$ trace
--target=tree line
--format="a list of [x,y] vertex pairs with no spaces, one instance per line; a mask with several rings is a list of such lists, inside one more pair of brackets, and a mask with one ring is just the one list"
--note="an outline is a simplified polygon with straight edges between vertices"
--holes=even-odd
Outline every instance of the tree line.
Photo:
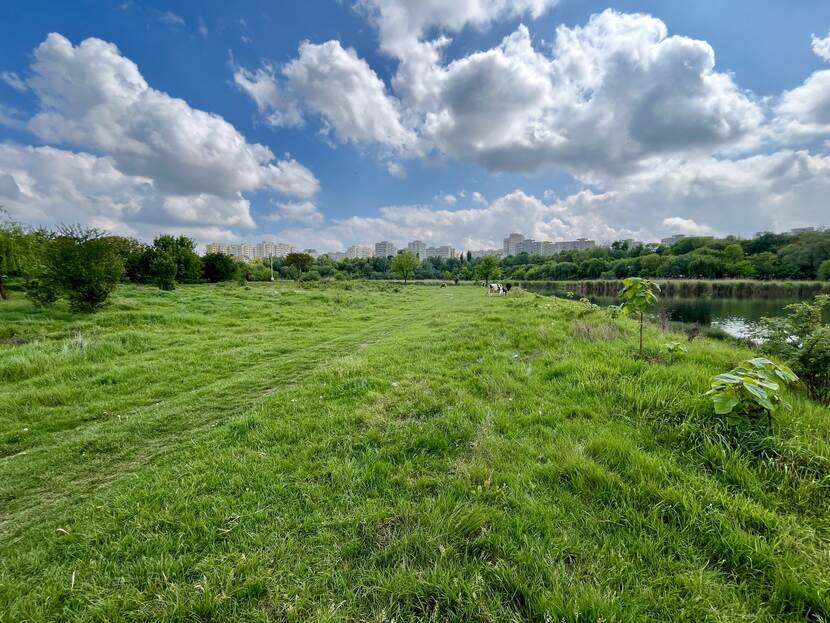
[[556,281],[602,279],[623,279],[630,277],[677,279],[720,279],[729,278],[771,280],[830,280],[830,230],[795,234],[765,233],[748,240],[734,238],[694,237],[682,239],[672,246],[632,244],[625,241],[581,251],[564,251],[553,257],[532,257],[525,254],[502,259],[502,267],[511,278],[518,280],[549,280]]
[[540,280],[573,280],[643,278],[710,279],[734,278],[772,280],[830,280],[830,231],[783,234],[766,233],[751,239],[700,237],[682,239],[672,246],[632,244],[626,241],[579,251],[564,251],[550,258],[522,254],[499,259],[494,257],[472,258],[470,252],[455,258],[419,258],[406,250],[395,256],[335,261],[326,256],[315,258],[301,252],[283,257],[244,262],[222,254],[198,255],[195,242],[186,236],[161,235],[150,244],[81,227],[62,227],[56,230],[34,229],[6,220],[0,220],[0,298],[6,298],[10,278],[38,305],[47,305],[65,297],[73,309],[90,312],[100,307],[119,282],[153,284],[167,291],[182,283],[292,279],[302,281],[362,279],[445,280],[449,281]]

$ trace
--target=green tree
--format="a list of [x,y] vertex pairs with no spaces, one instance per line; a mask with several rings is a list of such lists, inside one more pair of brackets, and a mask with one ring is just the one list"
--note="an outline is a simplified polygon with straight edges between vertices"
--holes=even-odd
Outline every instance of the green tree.
[[5,300],[9,298],[6,288],[6,281],[9,276],[19,271],[21,264],[21,256],[23,252],[24,240],[25,234],[22,228],[18,225],[9,221],[4,221],[0,223],[0,299]]
[[203,274],[205,279],[213,283],[228,281],[232,281],[238,279],[241,272],[239,264],[235,259],[227,255],[220,253],[211,253],[206,255],[202,258],[203,266]]
[[199,281],[202,273],[202,260],[195,251],[195,242],[188,237],[184,236],[175,237],[170,235],[162,235],[154,240],[153,247],[163,254],[168,256],[174,263],[176,267],[176,280],[182,283]]
[[150,262],[150,270],[160,290],[170,291],[175,289],[177,272],[177,264],[174,258],[170,253],[155,247],[152,247],[152,258]]
[[485,282],[485,285],[489,286],[490,282],[499,278],[501,274],[501,271],[498,258],[491,256],[488,256],[481,258],[475,268],[475,274],[476,278]]
[[830,259],[829,259],[822,262],[819,266],[817,273],[817,278],[822,281],[830,281]]
[[94,229],[62,228],[47,246],[44,256],[44,277],[49,283],[54,284],[69,301],[73,310],[91,313],[100,308],[106,301],[119,282],[124,270],[123,262],[112,242],[99,231]]
[[405,285],[409,278],[413,276],[420,265],[420,260],[415,254],[409,251],[403,251],[395,256],[392,260],[390,268],[392,273],[404,279]]
[[302,279],[303,273],[310,268],[314,260],[312,256],[306,253],[289,253],[285,258],[285,265],[289,267],[295,276],[298,282]]
[[633,277],[629,277],[623,281],[624,287],[621,293],[626,299],[622,308],[626,314],[637,314],[639,317],[639,352],[642,356],[643,348],[643,335],[644,313],[658,302],[656,292],[660,291],[659,286],[655,283],[646,279]]

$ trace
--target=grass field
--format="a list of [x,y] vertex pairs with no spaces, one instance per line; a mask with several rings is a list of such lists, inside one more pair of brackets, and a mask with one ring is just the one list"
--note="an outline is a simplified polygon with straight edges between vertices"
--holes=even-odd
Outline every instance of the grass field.
[[718,424],[702,394],[712,374],[728,370],[749,353],[727,343],[696,339],[687,355],[657,354],[671,336],[647,329],[648,360],[636,359],[634,321],[582,314],[580,304],[518,292],[489,298],[481,288],[352,283],[299,289],[292,285],[188,286],[166,294],[150,288],[121,287],[108,308],[93,317],[69,313],[64,306],[38,311],[22,298],[0,304],[0,621],[827,621],[830,613],[830,412],[793,394],[793,413],[781,413],[773,436],[739,434]]

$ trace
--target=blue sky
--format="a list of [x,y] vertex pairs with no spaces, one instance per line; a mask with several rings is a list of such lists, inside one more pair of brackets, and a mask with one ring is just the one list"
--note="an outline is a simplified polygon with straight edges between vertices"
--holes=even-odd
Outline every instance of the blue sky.
[[[147,239],[167,230],[191,234],[200,241],[272,238],[326,249],[388,237],[400,243],[418,237],[467,248],[495,245],[514,228],[541,239],[639,237],[650,239],[673,232],[735,234],[827,222],[830,175],[827,144],[830,121],[830,66],[821,53],[821,39],[830,35],[830,3],[819,0],[702,0],[698,2],[545,0],[458,0],[458,9],[414,8],[411,0],[268,2],[12,2],[0,5],[0,145],[0,203],[17,219],[42,224],[76,221]],[[127,110],[109,86],[101,85],[103,101],[82,94],[102,62],[122,72],[122,60],[133,64],[153,96]],[[238,78],[280,94],[258,103]],[[191,119],[190,111],[205,111],[225,120],[220,128]],[[118,47],[70,54],[90,38]],[[180,130],[188,139],[176,148],[154,142]],[[244,147],[213,144],[229,128]],[[53,32],[69,43],[50,42],[38,67],[36,52]],[[426,46],[439,37],[450,39],[430,58]],[[206,153],[224,161],[211,168],[200,167]],[[556,28],[566,29],[574,41],[564,47]],[[706,49],[712,49],[717,64],[708,68]],[[188,150],[191,135],[205,141]],[[509,49],[502,41],[511,37],[520,42]]]

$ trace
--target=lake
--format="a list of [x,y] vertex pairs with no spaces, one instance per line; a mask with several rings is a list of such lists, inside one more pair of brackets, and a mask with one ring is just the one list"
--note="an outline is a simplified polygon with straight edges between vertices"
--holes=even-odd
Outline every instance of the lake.
[[[799,302],[799,299],[748,299],[726,298],[671,298],[661,297],[655,309],[654,315],[666,314],[669,319],[677,322],[692,323],[719,328],[733,337],[747,338],[762,317],[774,317],[784,315],[786,305]],[[587,296],[594,303],[601,306],[617,305],[623,301],[621,297]],[[568,298],[565,291],[554,291],[544,287],[534,288],[531,284],[525,283],[524,288],[546,295]],[[575,299],[581,298],[576,294]]]

